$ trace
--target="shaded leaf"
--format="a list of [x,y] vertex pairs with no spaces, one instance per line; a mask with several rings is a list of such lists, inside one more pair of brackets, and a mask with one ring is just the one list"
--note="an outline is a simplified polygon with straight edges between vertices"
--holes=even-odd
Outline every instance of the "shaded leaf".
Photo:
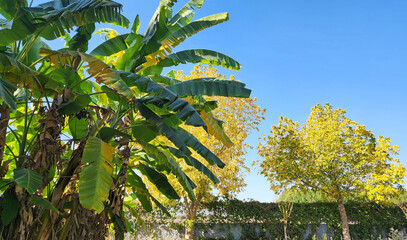
[[[181,119],[185,121],[186,119],[186,124],[194,126],[205,126],[205,124],[196,111],[188,102],[182,99],[177,97],[172,91],[170,91],[160,84],[157,83],[148,78],[143,77],[139,75],[133,73],[123,72],[118,72],[121,78],[125,81],[128,86],[137,86],[140,91],[152,94],[154,94],[169,103],[168,104],[167,107],[172,110],[178,112],[177,116]],[[140,102],[146,101],[146,99],[141,99]]]
[[132,127],[132,134],[135,139],[140,139],[146,142],[148,142],[152,140],[156,137],[158,136],[158,131],[154,129],[154,127],[153,126],[143,125],[141,122],[140,124],[134,125]]
[[149,179],[157,188],[157,189],[167,197],[171,199],[180,199],[180,198],[177,193],[168,181],[167,177],[162,173],[159,172],[152,168],[141,163],[138,163],[135,167]]
[[146,187],[146,186],[140,177],[130,168],[129,167],[128,182],[136,191],[134,192],[145,210],[148,212],[152,212],[152,205],[150,199],[150,195]]
[[71,115],[79,112],[87,106],[91,101],[92,100],[88,94],[83,94],[85,95],[80,95],[78,96],[73,100],[66,103],[61,104],[59,107],[60,110],[62,114]]
[[12,220],[16,217],[20,207],[20,203],[15,195],[15,193],[10,191],[7,191],[3,196],[0,203],[0,206],[2,210],[1,218],[2,226],[4,227],[10,224]]
[[185,174],[177,163],[170,157],[164,152],[160,149],[153,145],[148,144],[144,144],[142,143],[143,148],[147,153],[152,154],[158,159],[159,159],[159,163],[166,166],[167,168],[171,169],[171,173],[176,177],[183,188],[187,193],[189,197],[192,201],[196,200],[193,190],[196,186],[194,182]]
[[57,213],[60,213],[57,208],[54,207],[51,202],[48,201],[48,200],[41,197],[35,196],[31,196],[30,200],[34,205],[38,205],[45,209],[47,209],[53,211]]
[[14,17],[17,11],[20,7],[26,7],[27,5],[27,1],[25,0],[16,0],[12,1],[8,0],[0,0],[0,14],[10,20]]
[[88,124],[89,120],[86,118],[79,119],[76,117],[70,117],[69,122],[69,126],[70,134],[72,135],[73,139],[78,140],[84,137],[86,134],[88,130]]
[[32,194],[33,193],[39,188],[42,182],[42,176],[36,172],[32,170],[24,168],[16,168],[18,169],[14,169],[14,179],[17,184],[22,187],[26,189],[28,193]]
[[10,108],[12,112],[13,111],[17,108],[16,103],[15,104],[16,99],[13,94],[13,93],[17,88],[13,85],[9,83],[1,78],[0,79],[0,98],[2,98],[7,104]]
[[183,158],[188,165],[191,166],[192,166],[205,175],[213,182],[215,183],[215,184],[220,182],[218,178],[203,164],[199,161],[193,157],[185,154],[177,149],[170,147],[169,148],[169,149],[173,155],[179,158]]
[[4,79],[8,80],[10,82],[15,84],[27,86],[33,83],[34,76],[39,74],[38,73],[25,65],[14,58],[4,54],[0,53],[0,73],[2,73]]
[[92,35],[95,30],[95,25],[96,24],[92,23],[91,24],[87,24],[77,28],[76,32],[78,32],[67,42],[69,49],[69,50],[76,51],[86,52],[88,49],[88,43],[92,36]]
[[100,136],[103,141],[108,142],[110,138],[114,137],[115,136],[120,136],[131,140],[132,139],[131,135],[128,134],[117,129],[109,127],[102,127],[99,132]]
[[177,135],[176,131],[165,123],[166,122],[162,119],[147,107],[144,105],[140,103],[138,103],[138,108],[143,117],[152,121],[165,136],[177,147],[182,151],[188,154],[192,153],[190,151],[183,141]]

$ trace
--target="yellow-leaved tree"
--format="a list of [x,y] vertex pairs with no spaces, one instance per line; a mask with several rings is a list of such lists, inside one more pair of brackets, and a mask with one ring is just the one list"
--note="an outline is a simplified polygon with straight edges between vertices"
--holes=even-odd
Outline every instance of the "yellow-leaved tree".
[[405,169],[397,158],[392,157],[398,154],[398,146],[392,146],[390,138],[381,136],[377,137],[363,126],[344,116],[347,111],[340,109],[334,109],[329,103],[324,106],[318,104],[314,106],[306,124],[300,127],[298,123],[290,119],[281,117],[278,125],[273,125],[269,136],[263,138],[264,142],[259,142],[258,151],[263,160],[257,162],[261,168],[261,174],[265,176],[271,184],[271,189],[277,192],[290,187],[302,190],[316,190],[323,193],[332,198],[337,202],[341,218],[343,239],[350,240],[350,235],[347,216],[344,204],[344,198],[352,198],[356,196],[363,196],[368,199],[383,202],[399,194],[404,183],[403,179],[406,175]]
[[[221,169],[211,165],[202,160],[201,156],[195,153],[192,156],[201,162],[214,173],[212,180],[193,167],[187,165],[183,159],[179,159],[178,163],[181,165],[184,171],[197,186],[194,190],[196,200],[192,202],[188,195],[176,181],[171,181],[174,187],[182,197],[182,201],[176,202],[177,206],[183,205],[184,207],[187,219],[186,224],[185,239],[192,239],[193,235],[194,221],[201,202],[213,199],[215,193],[232,197],[243,190],[246,185],[243,178],[251,171],[245,164],[247,149],[253,147],[244,141],[252,131],[258,131],[257,127],[264,118],[265,111],[256,104],[257,98],[205,97],[206,103],[206,107],[215,108],[212,112],[212,116],[204,111],[200,112],[201,116],[204,121],[213,121],[210,119],[222,119],[223,123],[219,122],[223,129],[214,129],[210,127],[217,124],[207,124],[210,135],[202,128],[194,128],[184,125],[183,127],[194,135],[217,156],[225,163],[225,167]],[[218,73],[217,69],[209,65],[201,66],[201,64],[196,64],[190,75],[184,75],[182,71],[175,73],[176,78],[182,81],[199,78],[226,78]],[[197,104],[192,98],[185,98],[191,104]],[[161,199],[159,191],[155,191],[157,196],[163,203],[167,200]],[[218,139],[223,139],[219,142],[213,135],[218,134]],[[216,106],[211,105],[214,100],[216,101]],[[169,180],[175,180],[170,174]],[[230,80],[234,80],[233,75]]]

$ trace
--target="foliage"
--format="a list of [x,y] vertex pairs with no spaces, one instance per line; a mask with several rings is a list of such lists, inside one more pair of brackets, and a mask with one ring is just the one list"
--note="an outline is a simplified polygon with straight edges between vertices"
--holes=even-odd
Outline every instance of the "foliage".
[[[232,226],[237,225],[241,226],[244,239],[283,239],[284,233],[283,215],[279,208],[279,203],[263,203],[256,201],[243,201],[235,199],[215,198],[214,201],[204,202],[198,215],[195,223],[198,229],[209,230],[219,223],[222,226]],[[378,235],[384,232],[389,235],[395,235],[397,231],[407,227],[407,220],[401,210],[397,206],[377,203],[373,202],[353,202],[349,201],[345,206],[349,214],[349,219],[358,224],[350,224],[350,230],[352,239],[377,239]],[[336,203],[318,202],[312,203],[293,203],[293,207],[287,225],[287,232],[289,239],[303,239],[303,235],[308,239],[312,239],[317,236],[317,230],[322,223],[326,223],[328,228],[334,233],[333,239],[341,239],[341,227],[339,218],[339,214]],[[175,218],[169,219],[158,212],[153,212],[153,215],[140,212],[141,215],[145,217],[145,222],[150,228],[156,224],[164,224],[182,232],[185,226],[177,222]],[[307,236],[306,234],[308,227],[311,232]],[[176,211],[175,208],[169,211]]]
[[344,198],[353,198],[362,196],[367,199],[385,202],[393,196],[397,196],[401,192],[404,183],[403,178],[406,174],[405,169],[394,155],[398,155],[398,146],[392,146],[390,138],[381,136],[377,137],[363,126],[345,117],[345,111],[341,109],[334,109],[327,103],[325,106],[317,105],[313,109],[306,123],[300,127],[298,123],[286,118],[281,117],[278,125],[273,125],[269,136],[263,138],[264,142],[259,143],[258,151],[263,160],[258,162],[261,169],[261,174],[265,176],[271,185],[271,190],[280,191],[289,187],[302,190],[314,190],[319,191],[336,200],[340,211],[345,239],[349,239],[345,209],[343,207]]
[[[197,200],[191,200],[180,184],[174,185],[179,195],[183,196],[183,202],[170,203],[184,206],[187,219],[193,221],[199,208],[201,201],[208,201],[212,199],[214,190],[222,195],[234,196],[234,194],[239,193],[245,186],[244,177],[250,170],[245,164],[245,155],[248,148],[252,148],[249,144],[245,143],[246,138],[252,131],[257,130],[257,127],[264,118],[265,110],[260,108],[256,103],[256,98],[234,98],[222,96],[220,97],[207,97],[194,99],[190,98],[188,100],[191,104],[200,105],[201,109],[217,107],[211,114],[204,111],[200,111],[200,115],[206,124],[207,130],[211,136],[208,136],[205,130],[186,126],[183,127],[194,135],[217,156],[227,165],[222,169],[216,168],[207,163],[199,167],[195,164],[182,160],[178,162],[183,168],[185,172],[197,186],[194,191]],[[201,79],[208,79],[212,78],[221,79],[225,78],[219,74],[216,69],[210,65],[202,67],[198,63],[187,77],[180,72],[175,73],[176,78],[181,80],[184,83],[190,83],[192,78],[193,83],[197,83]],[[186,91],[195,91],[188,85],[181,89],[176,89],[177,84],[173,84],[170,89],[182,95]],[[197,154],[192,154],[188,161],[204,162],[203,158]],[[198,87],[199,90],[204,89],[208,92],[217,91],[224,88],[223,84],[219,88],[211,89],[206,86]],[[205,171],[211,171],[214,175],[208,175]],[[237,87],[241,82],[234,81]],[[235,95],[242,94],[235,91]]]
[[258,146],[259,154],[263,157],[264,161],[259,162],[262,174],[266,176],[271,184],[271,189],[278,191],[292,185],[301,189],[314,189],[319,190],[334,198],[340,194],[344,197],[349,196],[356,196],[362,193],[371,200],[385,201],[390,196],[396,196],[402,190],[403,178],[406,174],[398,159],[391,156],[397,154],[399,147],[390,145],[390,138],[376,137],[363,126],[345,117],[345,111],[341,109],[334,109],[328,104],[324,106],[318,105],[312,108],[311,114],[306,123],[300,128],[298,123],[286,118],[280,118],[279,125],[273,125],[270,135]]
[[280,202],[290,202],[301,203],[322,202],[329,202],[329,200],[323,193],[316,191],[309,190],[307,191],[301,191],[293,189],[285,189],[279,196],[277,201]]
[[[196,185],[178,159],[183,159],[215,182],[216,176],[203,162],[223,168],[226,164],[204,145],[186,126],[193,128],[202,128],[222,140],[225,135],[222,126],[218,124],[215,135],[210,127],[216,122],[211,115],[216,106],[215,102],[206,103],[201,100],[203,95],[213,96],[250,97],[250,90],[242,83],[225,79],[209,78],[180,82],[173,76],[161,76],[162,69],[184,63],[206,62],[235,70],[240,70],[240,64],[230,57],[215,51],[195,49],[171,53],[173,48],[200,31],[228,20],[228,13],[217,14],[193,21],[194,12],[202,6],[203,1],[191,0],[174,16],[172,7],[176,1],[165,0],[161,1],[144,34],[139,33],[140,20],[136,17],[128,33],[120,35],[116,32],[108,29],[99,31],[108,35],[107,40],[90,52],[86,53],[97,23],[108,23],[128,27],[130,23],[121,13],[122,4],[107,0],[55,0],[33,7],[25,0],[12,1],[0,1],[0,12],[6,19],[0,20],[0,187],[2,195],[0,201],[2,217],[1,232],[2,238],[35,239],[104,239],[108,231],[107,226],[111,225],[117,239],[121,239],[131,227],[123,211],[124,207],[136,216],[136,211],[132,211],[138,200],[147,211],[151,211],[154,203],[165,213],[169,213],[150,192],[152,185],[169,198],[180,198],[172,183],[177,182],[192,200],[196,199],[194,191]],[[66,49],[52,50],[43,40],[52,40],[62,36],[66,42]],[[200,156],[199,160],[192,157],[193,151]],[[194,91],[180,91],[187,86]]]
[[[213,189],[217,190],[219,194],[232,196],[241,191],[245,185],[244,178],[250,170],[245,164],[245,156],[247,149],[253,147],[244,141],[252,131],[258,130],[257,127],[264,118],[265,110],[260,108],[256,103],[257,98],[210,97],[206,99],[203,104],[212,104],[216,102],[217,108],[208,117],[205,112],[201,112],[201,116],[207,124],[208,132],[212,133],[209,138],[203,129],[193,128],[187,126],[186,128],[197,136],[199,140],[218,156],[227,165],[221,170],[213,167],[207,164],[205,165],[216,175],[220,182],[219,184],[215,184],[201,174],[197,173],[195,168],[191,167],[186,167],[186,172],[190,172],[193,180],[199,183],[195,191],[200,192],[203,196],[203,200],[207,201],[212,198]],[[202,71],[200,65],[196,65],[189,76],[178,75],[180,79],[187,80],[205,77],[208,78],[225,78],[216,72],[218,71],[211,66],[204,67]],[[203,160],[200,156],[194,155],[199,160]],[[212,118],[217,122],[211,122]],[[235,79],[232,75],[230,79]],[[219,130],[224,129],[224,133]]]

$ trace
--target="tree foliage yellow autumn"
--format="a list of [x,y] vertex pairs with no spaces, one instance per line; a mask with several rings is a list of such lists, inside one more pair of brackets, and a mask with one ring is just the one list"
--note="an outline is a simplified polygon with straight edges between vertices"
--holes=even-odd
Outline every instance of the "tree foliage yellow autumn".
[[384,201],[400,193],[404,182],[402,178],[406,176],[405,169],[396,157],[398,153],[398,146],[391,145],[390,138],[381,136],[377,137],[363,126],[345,116],[346,111],[341,109],[335,109],[327,103],[325,106],[317,105],[313,108],[306,124],[301,126],[289,118],[281,117],[278,125],[273,125],[270,133],[258,146],[258,152],[262,159],[259,163],[261,170],[261,174],[267,178],[271,185],[271,189],[277,192],[290,187],[305,190],[317,190],[336,200],[341,216],[344,239],[350,239],[346,213],[343,203],[343,198],[362,196],[370,200]]

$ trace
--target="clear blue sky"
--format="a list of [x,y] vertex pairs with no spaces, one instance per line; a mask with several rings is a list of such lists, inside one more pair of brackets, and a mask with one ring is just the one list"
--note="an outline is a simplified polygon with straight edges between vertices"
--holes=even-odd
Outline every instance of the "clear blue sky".
[[[309,115],[311,107],[319,103],[323,104],[328,102],[336,108],[346,109],[348,117],[364,125],[376,135],[389,136],[401,149],[399,157],[402,163],[407,167],[407,0],[386,1],[370,0],[351,1],[347,0],[336,1],[316,0],[312,1],[296,0],[269,0],[247,1],[225,0],[207,0],[202,8],[196,15],[196,19],[208,15],[226,11],[230,13],[230,21],[201,32],[185,41],[177,50],[192,48],[204,48],[216,50],[233,57],[243,65],[242,70],[238,72],[220,69],[221,73],[228,75],[233,74],[250,88],[254,97],[259,99],[258,104],[267,110],[266,120],[261,124],[260,132],[267,133],[278,120],[279,116],[286,116],[303,123]],[[261,201],[273,201],[276,197],[269,189],[269,185],[262,176],[257,175],[258,168],[252,167],[252,173],[245,179],[248,185],[246,191],[237,196],[242,199],[252,198]],[[127,0],[118,2],[123,3],[125,16],[133,20],[136,14],[140,15],[142,32],[148,23],[158,4],[158,0]],[[259,158],[255,149],[246,156],[248,165]],[[260,133],[250,136],[249,142],[255,147]],[[176,10],[188,1],[180,0],[176,6]],[[182,67],[185,71],[191,70],[192,64]],[[33,1],[35,5],[41,1]]]

